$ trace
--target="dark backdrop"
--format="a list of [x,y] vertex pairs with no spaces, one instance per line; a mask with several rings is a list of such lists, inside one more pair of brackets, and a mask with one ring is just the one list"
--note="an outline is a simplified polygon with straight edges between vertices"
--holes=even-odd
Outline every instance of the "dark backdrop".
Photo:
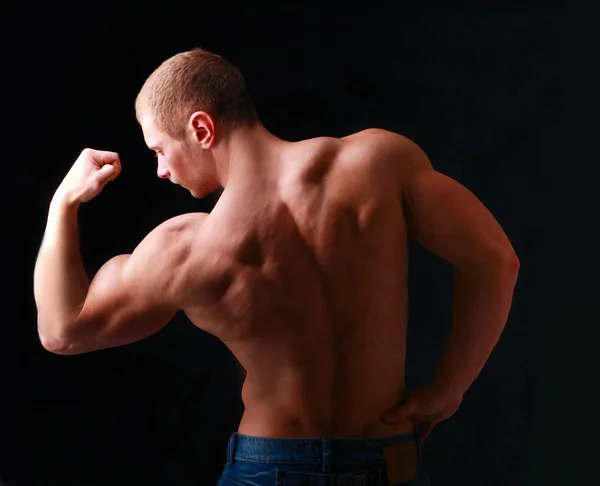
[[[215,484],[224,464],[227,437],[235,430],[243,409],[239,398],[240,372],[233,357],[219,341],[193,327],[182,315],[153,337],[129,346],[72,357],[56,356],[42,349],[37,336],[32,276],[51,195],[83,147],[118,151],[124,168],[120,178],[80,211],[82,251],[90,275],[115,254],[130,252],[147,232],[167,218],[187,211],[209,211],[218,196],[197,202],[185,191],[156,178],[155,161],[145,145],[134,115],[133,100],[147,76],[168,56],[198,46],[222,55],[241,69],[265,127],[285,139],[293,140],[322,135],[343,136],[366,127],[379,127],[402,133],[422,145],[435,167],[469,187],[500,221],[521,260],[521,272],[509,321],[496,349],[455,416],[439,425],[424,446],[433,485],[508,485],[566,484],[565,460],[551,442],[558,365],[547,352],[552,325],[576,309],[582,319],[591,316],[570,298],[558,298],[551,261],[560,243],[554,232],[562,106],[559,64],[561,9],[554,3],[460,3],[450,7],[428,2],[416,6],[400,2],[386,8],[363,4],[328,9],[290,6],[229,8],[162,6],[123,1],[79,6],[4,4],[3,18],[5,137],[2,167],[8,249],[4,261],[6,319],[1,328],[1,359],[0,481],[8,485]],[[411,242],[408,383],[411,389],[430,380],[450,329],[451,269],[447,264]]]

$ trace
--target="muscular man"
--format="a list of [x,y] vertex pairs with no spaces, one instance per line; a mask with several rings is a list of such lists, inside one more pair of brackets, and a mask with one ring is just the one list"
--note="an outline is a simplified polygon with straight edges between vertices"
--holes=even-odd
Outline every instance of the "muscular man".
[[[188,190],[194,198],[202,198],[223,186],[224,191],[212,212],[184,214],[160,224],[131,253],[108,260],[89,284],[79,253],[77,215],[79,205],[94,198],[122,170],[117,153],[84,149],[54,194],[34,274],[39,334],[43,347],[57,354],[75,354],[132,343],[159,331],[181,309],[197,327],[223,340],[247,372],[242,394],[245,412],[223,455],[226,465],[220,484],[254,485],[347,484],[429,484],[422,459],[422,442],[436,423],[452,415],[494,348],[507,319],[520,264],[510,243],[494,217],[468,189],[434,169],[421,148],[403,136],[380,129],[370,129],[338,139],[325,136],[291,143],[274,136],[259,122],[240,72],[219,56],[197,49],[168,58],[148,78],[136,99],[136,112],[147,145],[157,154],[158,175]],[[453,330],[432,384],[404,396],[407,314],[407,240],[409,236],[455,266]]]

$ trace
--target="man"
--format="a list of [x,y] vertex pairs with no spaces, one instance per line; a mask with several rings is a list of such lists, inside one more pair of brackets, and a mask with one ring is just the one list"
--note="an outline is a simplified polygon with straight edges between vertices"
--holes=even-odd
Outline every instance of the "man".
[[[511,244],[495,219],[469,190],[435,170],[422,150],[407,138],[384,130],[370,129],[339,139],[324,137],[290,143],[271,134],[260,124],[239,70],[218,56],[198,48],[169,58],[149,76],[136,99],[136,111],[147,145],[157,153],[158,175],[185,188],[198,199],[224,186],[224,191],[211,214],[195,213],[176,216],[155,228],[130,255],[120,255],[105,263],[89,284],[78,249],[77,209],[118,176],[122,167],[117,153],[84,149],[54,194],[34,274],[39,334],[43,347],[57,354],[77,354],[138,341],[164,327],[179,309],[197,326],[223,340],[247,372],[242,394],[245,410],[237,432],[230,437],[221,484],[336,484],[429,484],[422,457],[422,442],[436,423],[453,415],[497,342],[508,317],[519,264]],[[453,330],[432,384],[404,396],[407,315],[407,240],[409,235],[455,267]]]

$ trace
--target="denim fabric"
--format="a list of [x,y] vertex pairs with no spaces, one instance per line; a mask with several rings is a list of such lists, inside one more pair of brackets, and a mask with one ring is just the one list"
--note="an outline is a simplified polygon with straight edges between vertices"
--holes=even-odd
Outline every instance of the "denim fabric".
[[[430,482],[423,463],[422,441],[417,428],[411,433],[382,438],[371,438],[367,439],[322,437],[316,438],[263,438],[234,433],[230,437],[227,450],[227,460],[225,468],[217,486],[412,486],[429,486]],[[411,441],[415,441],[418,455],[417,476],[406,482],[389,484],[383,447]]]

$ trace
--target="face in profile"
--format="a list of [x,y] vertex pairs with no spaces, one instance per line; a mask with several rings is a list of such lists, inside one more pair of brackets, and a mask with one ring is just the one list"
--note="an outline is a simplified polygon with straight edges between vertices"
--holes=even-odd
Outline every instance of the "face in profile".
[[187,137],[183,140],[177,140],[158,130],[151,117],[143,117],[140,123],[145,141],[148,147],[155,152],[155,156],[157,160],[157,175],[162,179],[168,179],[173,183],[188,189],[193,197],[198,198],[204,197],[216,190],[220,186],[214,176],[215,171],[211,169],[211,156],[191,137]]

